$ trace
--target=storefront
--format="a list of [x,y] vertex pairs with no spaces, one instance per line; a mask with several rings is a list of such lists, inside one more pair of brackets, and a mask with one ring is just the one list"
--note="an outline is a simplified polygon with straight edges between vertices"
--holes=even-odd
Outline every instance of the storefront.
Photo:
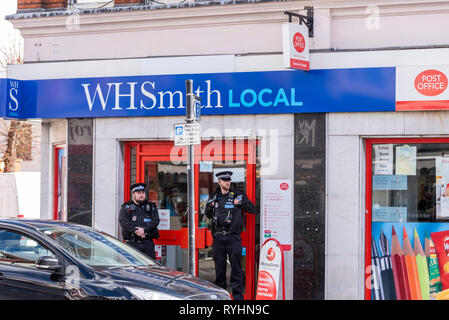
[[367,212],[366,229],[366,265],[371,267],[371,272],[366,275],[372,279],[373,285],[367,287],[367,298],[393,300],[424,300],[435,299],[438,293],[448,288],[446,266],[447,256],[446,241],[449,231],[448,190],[448,158],[449,138],[392,138],[388,139],[366,139],[367,155],[367,177],[366,208]]
[[[53,64],[41,64],[39,73],[25,65],[12,67],[3,86],[14,95],[1,107],[7,117],[43,118],[42,145],[43,169],[41,218],[60,218],[90,225],[116,236],[121,235],[117,220],[120,204],[129,199],[129,185],[140,180],[150,186],[148,197],[157,204],[161,214],[161,236],[157,243],[161,262],[173,268],[187,271],[186,150],[173,144],[173,125],[184,121],[184,82],[188,77],[194,79],[194,88],[204,100],[202,111],[202,143],[196,147],[196,200],[198,275],[209,280],[215,278],[211,258],[211,237],[204,214],[204,202],[216,186],[213,173],[222,169],[233,169],[235,187],[245,191],[257,207],[258,215],[246,215],[242,257],[245,273],[246,298],[254,298],[260,245],[271,230],[266,223],[267,213],[261,207],[266,182],[282,180],[292,183],[290,211],[276,227],[287,235],[285,243],[285,288],[287,299],[373,299],[381,295],[373,289],[372,242],[378,246],[382,231],[390,244],[393,226],[401,243],[404,227],[410,241],[417,234],[425,252],[425,234],[445,230],[445,210],[444,196],[437,198],[437,187],[445,182],[445,154],[449,145],[449,131],[444,124],[448,119],[447,111],[437,110],[447,102],[442,85],[417,85],[419,89],[431,88],[437,94],[413,96],[399,89],[413,83],[422,71],[438,69],[447,75],[443,66],[417,67],[408,78],[401,67],[386,67],[384,62],[365,68],[354,68],[348,62],[355,54],[349,53],[337,58],[331,54],[322,54],[333,61],[309,72],[283,71],[276,63],[258,72],[242,67],[244,58],[222,56],[188,58],[190,65],[186,66],[184,58],[164,58],[166,67],[153,74],[152,68],[160,64],[160,59],[137,59],[133,61],[98,61],[96,67],[84,62],[62,63],[72,72],[59,77],[52,75]],[[125,73],[119,66],[121,62],[131,66]],[[444,80],[443,75],[435,74],[428,79]],[[316,53],[315,61],[325,61]]]
[[[131,142],[125,142],[125,185],[124,190],[129,190],[129,185],[139,181],[144,181],[149,187],[148,199],[158,204],[160,217],[162,222],[159,227],[161,237],[156,242],[159,257],[162,263],[172,268],[187,272],[188,225],[187,202],[187,154],[186,147],[175,147],[172,141],[159,141]],[[196,254],[198,259],[196,274],[203,278],[213,282],[215,273],[212,250],[212,238],[208,226],[210,222],[205,215],[205,207],[206,203],[217,187],[215,173],[224,170],[231,170],[233,174],[233,187],[246,192],[248,198],[259,206],[259,199],[256,199],[256,150],[257,140],[238,139],[240,140],[223,140],[205,141],[196,147],[195,153],[198,161],[195,165],[196,217]],[[256,262],[256,243],[259,244],[258,232],[259,228],[259,218],[247,213],[245,224],[245,228],[241,236],[244,249],[242,253],[242,265],[244,269],[246,282],[246,299],[254,299],[254,285]],[[126,191],[125,196],[126,202],[130,197],[130,193]]]
[[[447,259],[448,255],[446,242],[449,238],[448,175],[448,156],[449,141],[443,128],[435,122],[437,116],[444,123],[447,117],[446,112],[427,113],[423,112],[421,116],[426,118],[427,134],[412,137],[366,138],[366,201],[365,279],[366,283],[365,298],[379,300],[414,300],[447,299],[448,279]],[[397,68],[396,110],[447,110],[448,94],[447,65]],[[415,126],[419,127],[423,121],[416,120]]]

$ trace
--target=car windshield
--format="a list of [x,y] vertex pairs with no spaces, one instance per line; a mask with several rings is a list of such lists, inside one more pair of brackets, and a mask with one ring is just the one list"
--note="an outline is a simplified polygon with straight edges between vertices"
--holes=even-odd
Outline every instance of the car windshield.
[[135,249],[116,239],[104,233],[101,233],[87,228],[75,226],[66,227],[52,226],[45,226],[38,229],[61,246],[71,255],[82,262],[92,267],[107,267],[109,268],[131,266],[136,267],[140,266],[157,265],[155,261],[146,256]]

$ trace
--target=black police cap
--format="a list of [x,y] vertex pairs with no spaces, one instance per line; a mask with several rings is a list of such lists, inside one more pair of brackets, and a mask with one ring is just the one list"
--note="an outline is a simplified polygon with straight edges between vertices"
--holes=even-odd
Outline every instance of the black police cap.
[[130,188],[131,192],[141,191],[142,190],[146,190],[146,184],[144,183],[136,183],[132,185],[131,186]]
[[227,180],[231,180],[231,177],[233,173],[232,171],[221,171],[223,172],[218,172],[216,175],[216,176],[218,179]]

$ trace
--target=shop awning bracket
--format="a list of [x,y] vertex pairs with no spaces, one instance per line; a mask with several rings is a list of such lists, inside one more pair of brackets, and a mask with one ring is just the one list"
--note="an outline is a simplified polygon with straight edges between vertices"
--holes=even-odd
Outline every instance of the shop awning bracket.
[[309,37],[313,37],[314,36],[314,32],[313,28],[314,24],[313,13],[314,15],[314,10],[313,6],[308,6],[304,7],[304,10],[307,10],[307,16],[288,11],[284,11],[284,15],[285,14],[289,16],[289,20],[290,24],[292,21],[292,17],[297,17],[299,20],[299,24],[300,24],[304,23],[307,27],[309,31]]

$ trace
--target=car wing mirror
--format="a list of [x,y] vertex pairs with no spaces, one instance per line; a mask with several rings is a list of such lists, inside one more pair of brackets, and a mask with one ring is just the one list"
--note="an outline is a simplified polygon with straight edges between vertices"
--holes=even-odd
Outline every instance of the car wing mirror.
[[39,269],[56,271],[60,271],[62,267],[59,263],[58,259],[54,257],[50,256],[40,256],[35,263],[35,267]]

